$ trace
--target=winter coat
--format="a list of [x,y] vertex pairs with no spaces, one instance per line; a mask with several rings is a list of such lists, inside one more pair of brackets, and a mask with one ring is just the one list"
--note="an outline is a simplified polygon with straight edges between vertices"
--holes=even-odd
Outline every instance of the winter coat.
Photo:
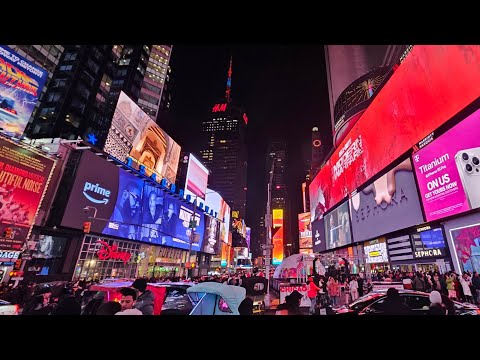
[[425,291],[425,283],[423,279],[417,276],[416,276],[413,281],[412,285],[414,290],[421,291]]
[[470,281],[465,280],[462,276],[460,279],[460,283],[463,289],[463,292],[465,296],[472,296],[472,294],[470,288]]
[[476,276],[478,277],[473,277],[472,280],[472,284],[476,290],[480,290],[480,276]]
[[330,297],[339,296],[339,286],[338,282],[334,281],[330,282],[328,282],[327,285],[328,293]]
[[131,309],[129,309],[115,313],[114,315],[143,315],[141,311],[137,309],[133,308]]
[[133,308],[137,309],[141,311],[143,315],[153,315],[154,313],[154,303],[155,297],[153,293],[149,290],[146,290],[143,294],[138,297],[136,302],[133,307]]
[[308,293],[307,291],[307,296],[310,298],[315,298],[317,294],[317,292],[321,290],[322,289],[315,285],[315,284],[312,280],[309,284]]

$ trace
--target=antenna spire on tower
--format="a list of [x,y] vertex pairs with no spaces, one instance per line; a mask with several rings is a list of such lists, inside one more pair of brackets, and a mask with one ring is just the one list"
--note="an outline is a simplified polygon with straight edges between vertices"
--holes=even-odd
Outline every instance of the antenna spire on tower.
[[230,59],[230,64],[229,66],[227,82],[226,97],[227,102],[230,102],[231,83],[232,65],[232,55]]

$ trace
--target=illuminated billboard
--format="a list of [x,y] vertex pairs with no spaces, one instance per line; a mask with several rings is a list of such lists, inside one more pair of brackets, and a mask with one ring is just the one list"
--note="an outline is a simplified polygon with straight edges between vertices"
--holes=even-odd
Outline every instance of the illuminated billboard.
[[7,228],[11,228],[11,237],[0,239],[0,248],[20,249],[24,240],[28,237],[39,207],[49,182],[55,165],[55,161],[19,144],[14,143],[4,139],[0,139],[0,234],[3,234]]
[[[170,246],[188,250],[191,242],[191,250],[201,251],[204,239],[205,215],[201,213],[195,213],[196,227],[194,232],[189,228],[190,220],[194,214],[191,206],[167,193],[158,187],[152,185],[116,166],[91,152],[85,151],[76,172],[75,181],[72,187],[69,200],[60,225],[73,228],[82,229],[84,221],[89,221],[90,217],[95,215],[96,219],[91,225],[92,232],[115,236],[147,243]],[[90,211],[84,212],[88,206]]]
[[273,223],[272,240],[273,246],[272,265],[279,265],[283,261],[284,253],[283,245],[284,235],[283,209],[273,209]]
[[5,134],[19,138],[21,137],[40,96],[44,85],[48,77],[48,72],[44,69],[32,63],[12,50],[8,46],[0,45],[0,126]]
[[312,242],[312,228],[311,223],[310,214],[311,213],[308,212],[304,213],[298,214],[299,237],[299,249],[311,249],[313,245]]
[[480,138],[477,133],[480,123],[480,110],[478,110],[412,156],[427,221],[430,221],[450,216],[480,207]]
[[349,208],[348,202],[345,202],[334,210],[325,216],[325,233],[327,249],[330,250],[350,244],[352,240],[350,221]]
[[310,185],[309,190],[312,221],[321,218],[324,213],[344,199],[351,193],[385,168],[427,135],[451,118],[480,96],[480,88],[476,85],[480,80],[480,68],[473,59],[480,58],[480,46],[452,45],[416,45],[372,101],[361,117],[330,158],[321,169]]
[[185,186],[185,195],[191,195],[193,200],[199,198],[205,200],[208,182],[209,171],[194,155],[190,154],[188,164]]
[[164,131],[136,104],[123,92],[121,91],[117,104],[107,138],[103,150],[123,162],[127,162],[127,158],[131,158],[133,167],[140,170],[140,165],[145,165],[145,173],[149,176],[155,173],[159,177],[164,177],[171,183],[175,183],[180,154],[180,146]]
[[365,242],[363,246],[365,256],[365,260],[367,264],[383,263],[388,263],[389,261],[387,252],[386,239],[384,238],[374,240]]
[[251,233],[251,229],[250,227],[246,227],[246,235],[245,237],[248,249],[250,249],[250,243]]
[[217,218],[221,221],[220,228],[220,240],[225,243],[228,243],[228,234],[230,230],[231,212],[230,206],[227,203],[220,195],[219,193],[208,188],[206,190],[205,205],[214,211],[217,215]]

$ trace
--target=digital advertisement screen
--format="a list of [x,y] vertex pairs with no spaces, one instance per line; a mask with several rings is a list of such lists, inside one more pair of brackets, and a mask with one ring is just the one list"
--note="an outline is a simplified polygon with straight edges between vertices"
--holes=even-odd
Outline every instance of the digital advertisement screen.
[[367,264],[378,263],[387,263],[389,262],[386,243],[386,239],[384,238],[374,240],[365,242],[363,246]]
[[[85,151],[75,175],[75,182],[72,188],[68,204],[65,210],[61,225],[79,229],[83,229],[83,222],[91,220],[91,232],[116,236],[132,240],[175,247],[188,250],[190,239],[192,240],[192,250],[198,251],[202,249],[204,230],[204,213],[196,213],[195,217],[197,226],[193,234],[188,226],[193,210],[183,202],[152,185],[95,155],[91,152]],[[96,220],[90,218],[95,216]]]
[[203,243],[203,247],[202,251],[206,253],[213,254],[219,254],[221,250],[220,246],[221,244],[219,241],[219,228],[220,228],[218,219],[212,217],[206,216],[206,220],[205,237]]
[[325,231],[324,219],[322,217],[322,219],[312,222],[312,235],[313,249],[314,253],[323,252],[327,250],[326,242]]
[[349,209],[348,202],[345,202],[330,213],[325,216],[325,234],[327,245],[328,250],[334,249],[342,246],[350,244],[352,241],[350,222]]
[[310,214],[311,213],[308,212],[304,213],[298,214],[299,238],[299,248],[301,249],[305,249],[312,248],[312,228],[311,223]]
[[431,221],[464,212],[468,210],[480,207],[480,138],[477,133],[480,123],[480,111],[479,109],[460,123],[420,150],[412,156],[427,221]]
[[204,204],[217,213],[217,218],[221,221],[220,228],[220,240],[225,243],[228,243],[228,234],[230,230],[230,225],[231,213],[230,206],[226,202],[220,195],[219,193],[207,188],[205,203]]
[[283,247],[284,241],[284,226],[283,213],[283,209],[273,209],[273,219],[272,242],[273,246],[272,264],[276,265],[280,264],[283,260],[284,256],[284,251]]
[[138,169],[140,164],[146,165],[146,173],[149,177],[154,172],[160,176],[165,178],[171,183],[175,183],[181,149],[179,145],[164,131],[136,104],[123,92],[121,91],[117,104],[107,138],[103,150],[123,162],[127,162],[127,157],[134,159],[136,163],[134,167]]
[[452,252],[452,258],[457,265],[455,268],[456,272],[470,271],[471,274],[474,271],[480,272],[480,214],[476,213],[471,215],[446,222],[445,227],[445,231],[450,237],[454,245],[455,255]]
[[367,186],[356,194],[349,200],[352,223],[353,238],[355,242],[363,241],[372,238],[401,229],[420,224],[423,222],[423,217],[410,159],[407,159],[399,164],[372,183]]
[[68,239],[63,237],[59,237],[47,235],[39,235],[35,248],[32,253],[32,258],[41,258],[45,259],[58,258],[63,256],[67,243]]
[[389,165],[413,146],[480,96],[480,88],[476,85],[480,79],[480,67],[470,59],[480,58],[480,46],[456,45],[415,45],[381,90],[377,94],[365,112],[313,180],[309,188],[312,221],[321,217],[327,211]]
[[6,135],[20,138],[31,116],[33,110],[42,92],[43,87],[48,77],[48,72],[44,69],[24,58],[5,45],[0,45],[0,127]]
[[19,245],[17,240],[25,240],[29,235],[31,227],[34,223],[36,215],[55,165],[55,161],[37,153],[21,145],[18,145],[5,139],[0,139],[0,234],[3,234],[6,228],[12,228],[12,238],[2,240],[2,248],[7,248],[9,241],[12,245],[12,249]]
[[189,157],[187,172],[185,188],[185,195],[191,195],[193,199],[199,198],[205,200],[206,193],[207,189],[209,172],[207,168],[197,159],[196,159],[194,155],[190,154]]
[[221,267],[227,267],[227,263],[229,254],[229,245],[226,243],[222,243],[221,246]]
[[250,249],[250,243],[251,233],[251,229],[250,227],[246,227],[246,234],[245,238],[247,245],[248,249]]
[[435,228],[437,229],[433,229],[425,231],[420,232],[420,238],[422,243],[424,247],[429,248],[445,248],[445,241],[442,230],[441,228]]

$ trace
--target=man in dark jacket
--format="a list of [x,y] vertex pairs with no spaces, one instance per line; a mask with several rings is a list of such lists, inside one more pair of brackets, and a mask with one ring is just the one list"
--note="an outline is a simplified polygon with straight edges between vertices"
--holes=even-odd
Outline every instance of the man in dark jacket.
[[147,279],[141,278],[136,279],[132,285],[133,288],[137,289],[140,295],[138,296],[135,305],[134,303],[134,308],[140,310],[143,315],[154,315],[154,303],[155,297],[153,293],[149,290],[147,290]]
[[387,295],[384,301],[384,310],[383,315],[410,315],[412,314],[410,309],[402,300],[397,289],[393,288],[389,288],[387,291]]

